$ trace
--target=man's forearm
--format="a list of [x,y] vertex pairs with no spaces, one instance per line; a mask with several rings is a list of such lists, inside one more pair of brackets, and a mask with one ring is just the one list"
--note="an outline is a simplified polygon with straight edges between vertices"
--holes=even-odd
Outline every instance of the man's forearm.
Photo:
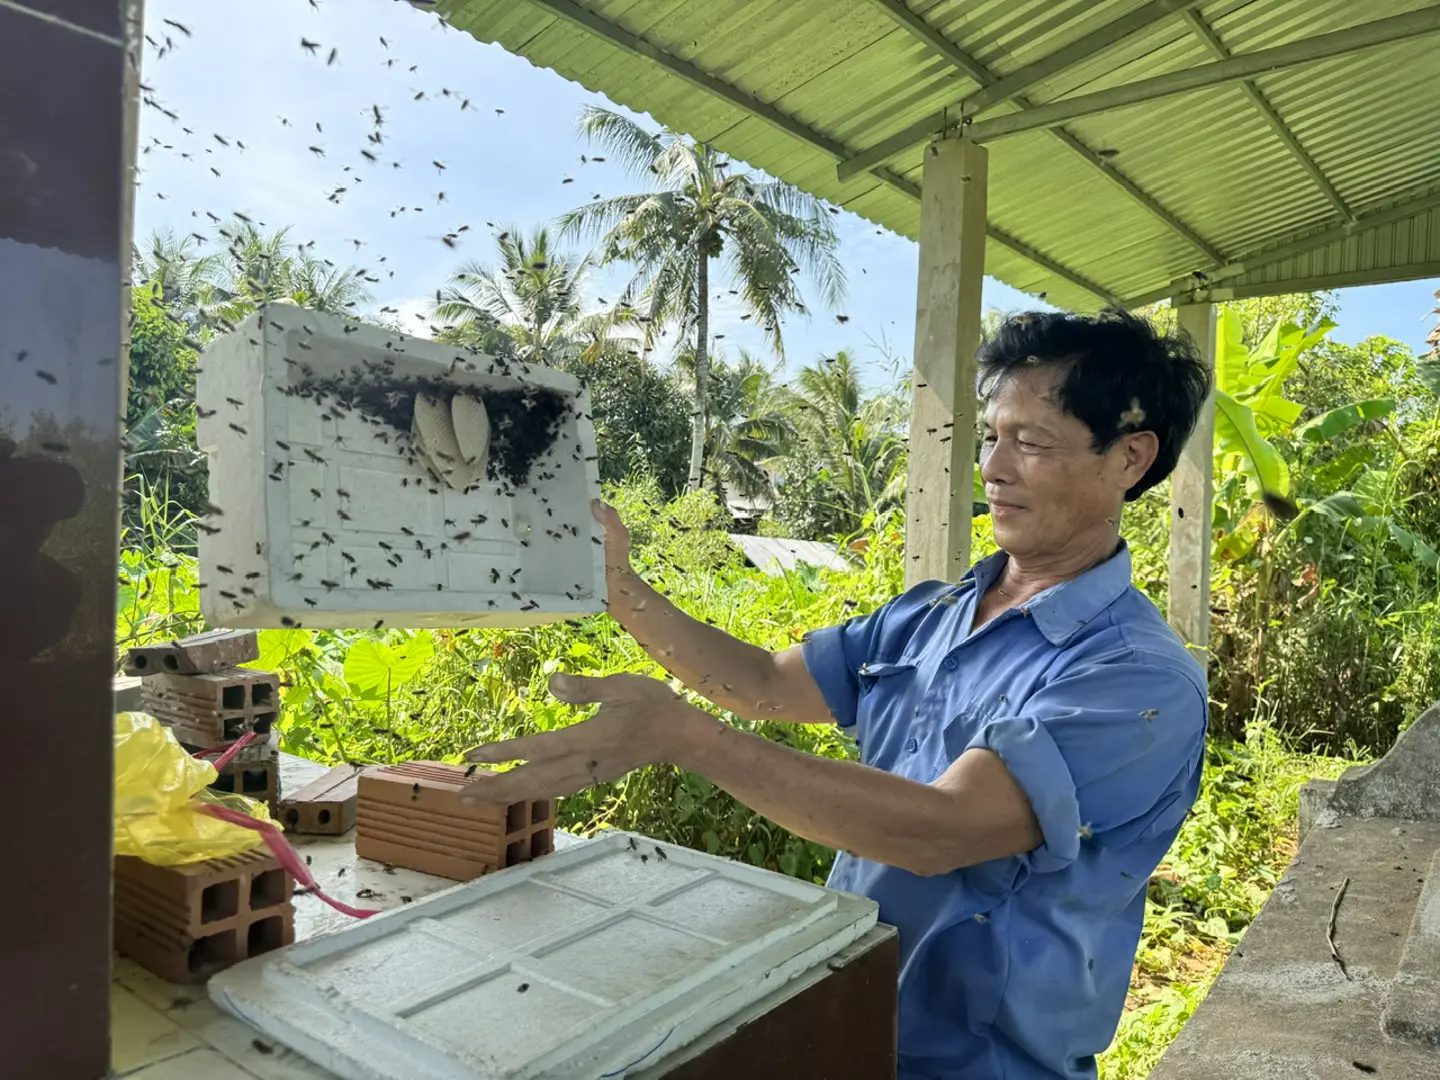
[[678,679],[716,705],[748,720],[779,719],[763,700],[772,663],[769,651],[742,641],[721,630],[684,613],[631,570],[607,573],[608,609],[612,617],[635,638],[648,655]]
[[675,765],[700,774],[776,824],[804,838],[921,874],[935,874],[993,856],[984,851],[983,821],[964,822],[955,794],[854,762],[813,756],[731,727],[698,711],[685,716],[670,756]]

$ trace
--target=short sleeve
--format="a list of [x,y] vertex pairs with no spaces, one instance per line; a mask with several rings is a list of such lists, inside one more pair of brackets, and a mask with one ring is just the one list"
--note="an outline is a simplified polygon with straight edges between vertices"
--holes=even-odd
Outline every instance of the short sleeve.
[[872,657],[887,614],[896,601],[892,601],[873,612],[848,620],[840,624],[809,632],[803,640],[802,653],[807,669],[819,688],[833,717],[841,727],[852,728],[856,724],[859,695],[858,669]]
[[1029,799],[1043,835],[1043,844],[1023,857],[1037,873],[1063,869],[1079,855],[1081,837],[1102,835],[1157,813],[1188,789],[1202,763],[1208,704],[1198,684],[1174,666],[1134,661],[1087,665],[1050,682],[1033,695],[1017,715],[998,718],[976,735],[968,748],[985,748],[997,754]]

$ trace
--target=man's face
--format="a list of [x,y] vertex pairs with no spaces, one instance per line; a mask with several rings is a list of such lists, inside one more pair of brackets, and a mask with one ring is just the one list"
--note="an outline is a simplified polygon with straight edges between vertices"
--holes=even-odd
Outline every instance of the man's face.
[[1105,533],[1114,531],[1126,491],[1140,479],[1154,459],[1157,442],[1152,432],[1125,436],[1103,454],[1095,452],[1092,432],[1082,421],[1064,412],[1055,401],[1055,389],[1063,374],[1051,367],[1020,371],[999,385],[986,403],[983,419],[980,470],[990,505],[995,539],[1001,548],[1019,559],[1063,558],[1068,551],[1088,549]]

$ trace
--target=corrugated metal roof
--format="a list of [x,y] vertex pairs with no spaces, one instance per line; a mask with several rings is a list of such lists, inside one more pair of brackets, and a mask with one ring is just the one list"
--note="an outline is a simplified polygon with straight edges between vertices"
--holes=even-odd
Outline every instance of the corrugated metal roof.
[[729,538],[742,552],[750,563],[769,576],[777,576],[794,570],[800,562],[824,569],[847,571],[853,568],[839,553],[835,545],[822,542],[754,536],[741,534],[729,534]]
[[[1246,259],[1253,269],[1225,281],[1227,289],[1278,291],[1352,279],[1391,280],[1434,274],[1440,248],[1429,207],[1414,221],[1366,229],[1363,217],[1440,188],[1440,80],[1435,75],[1438,33],[1255,76],[1254,82],[1359,222],[1350,238],[1301,257],[1288,249],[1305,232],[1322,236],[1345,219],[1237,81],[1072,120],[1060,132],[1037,130],[990,141],[988,273],[1009,284],[1075,308],[1094,308],[1098,297],[996,239],[995,229],[1109,294],[1131,299],[1165,295],[1178,279]],[[900,0],[443,0],[438,7],[454,25],[528,59],[902,235],[917,236],[923,141],[885,163],[883,178],[867,172],[841,182],[836,163],[954,105],[981,85],[886,11]],[[998,79],[1146,5],[1142,0],[912,0],[906,9]],[[1418,0],[1214,0],[1190,7],[1234,57],[1435,5]],[[1024,89],[1030,107],[1215,62],[1216,56],[1184,14],[1173,13]],[[745,106],[727,99],[707,77],[746,97]],[[1272,246],[1287,256],[1258,266],[1256,257]],[[1018,110],[1003,102],[980,115],[986,120]],[[1119,151],[1104,167],[1084,151]],[[1147,207],[1125,190],[1127,184],[1158,204]],[[683,77],[665,57],[692,65]]]

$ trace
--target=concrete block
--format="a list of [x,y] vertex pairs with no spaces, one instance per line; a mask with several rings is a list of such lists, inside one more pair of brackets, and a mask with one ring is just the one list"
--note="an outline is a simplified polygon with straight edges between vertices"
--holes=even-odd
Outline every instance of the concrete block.
[[1380,817],[1414,821],[1440,821],[1440,801],[1435,798],[1436,783],[1440,778],[1440,703],[1427,708],[1397,740],[1383,758],[1369,766],[1352,768],[1340,777],[1327,808],[1340,817]]
[[1312,779],[1300,787],[1297,817],[1297,843],[1302,843],[1313,825],[1319,813],[1326,808],[1335,789],[1337,781],[1318,779]]
[[352,766],[341,764],[281,801],[276,816],[287,831],[301,834],[338,835],[345,833],[355,826],[358,806],[358,770]]
[[1386,994],[1381,1020],[1382,1029],[1392,1037],[1418,1043],[1434,1050],[1440,1055],[1440,852],[1430,861],[1405,944],[1398,970]]
[[152,675],[142,680],[142,710],[172,728],[181,743],[200,749],[216,748],[233,741],[252,729],[267,732],[278,717],[280,708],[279,675],[240,667],[222,671],[197,675]]
[[[203,355],[196,393],[206,415],[198,424],[198,442],[209,458],[210,499],[225,515],[203,524],[199,547],[202,613],[214,624],[245,627],[313,627],[530,625],[602,611],[605,594],[601,534],[588,509],[599,488],[588,392],[569,374],[400,335],[365,323],[272,304],[211,345]],[[422,394],[449,401],[459,394],[479,395],[491,425],[486,477],[460,491],[435,478],[410,440],[415,404]]]
[[554,850],[554,801],[548,800],[526,803],[466,806],[459,802],[459,792],[476,778],[490,774],[478,769],[467,779],[467,768],[430,761],[365,769],[359,776],[355,850],[360,857],[460,881],[472,880],[494,870],[523,863]]
[[257,634],[252,630],[215,630],[163,644],[132,648],[127,652],[124,669],[128,675],[143,676],[162,673],[181,674],[197,674],[214,672],[258,660],[259,654]]
[[154,866],[136,857],[118,856],[114,863],[114,931],[118,951],[160,977],[175,983],[197,983],[241,960],[276,949],[293,941],[293,879],[263,848],[235,856],[171,867]]

